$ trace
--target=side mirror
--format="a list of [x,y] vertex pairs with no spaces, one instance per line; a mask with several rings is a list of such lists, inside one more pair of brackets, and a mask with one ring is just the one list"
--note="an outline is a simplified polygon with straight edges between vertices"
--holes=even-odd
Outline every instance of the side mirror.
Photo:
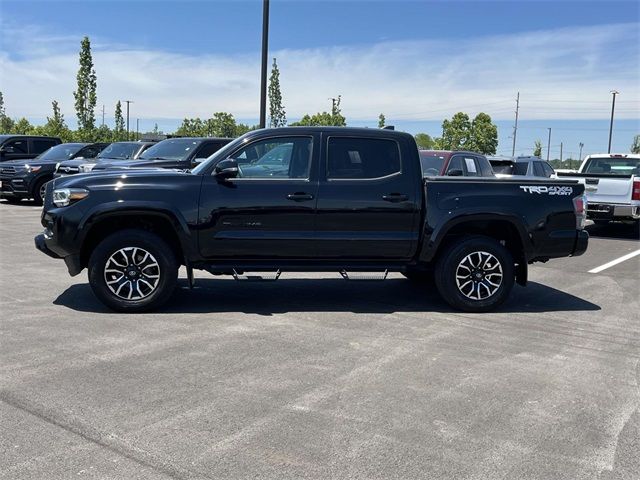
[[463,171],[460,169],[452,169],[447,172],[447,176],[463,176]]
[[239,169],[237,161],[233,159],[226,159],[219,162],[216,166],[214,170],[214,176],[221,179],[233,178],[237,177],[239,173]]
[[208,159],[206,158],[197,158],[193,160],[192,159],[192,164],[195,166],[200,164],[206,160]]

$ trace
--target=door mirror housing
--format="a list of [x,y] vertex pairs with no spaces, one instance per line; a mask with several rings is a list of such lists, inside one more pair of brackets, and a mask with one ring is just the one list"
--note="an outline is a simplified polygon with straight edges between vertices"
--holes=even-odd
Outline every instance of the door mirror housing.
[[239,169],[237,161],[233,159],[228,158],[219,162],[216,166],[214,170],[214,174],[217,178],[224,179],[233,178],[237,177],[239,173]]
[[463,171],[460,169],[452,169],[447,172],[447,176],[463,176]]

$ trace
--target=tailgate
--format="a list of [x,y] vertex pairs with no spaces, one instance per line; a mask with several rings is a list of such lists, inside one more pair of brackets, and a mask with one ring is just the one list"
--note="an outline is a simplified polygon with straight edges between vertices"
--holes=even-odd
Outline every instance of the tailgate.
[[584,178],[585,188],[585,192],[589,203],[613,203],[617,204],[630,202],[633,183],[633,177],[622,178],[610,177],[605,177],[601,178]]

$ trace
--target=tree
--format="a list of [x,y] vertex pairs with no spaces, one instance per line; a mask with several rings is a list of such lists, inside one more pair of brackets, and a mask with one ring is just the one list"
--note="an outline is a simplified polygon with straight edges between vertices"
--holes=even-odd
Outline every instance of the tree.
[[292,126],[346,126],[346,119],[341,113],[340,105],[341,101],[341,96],[339,95],[337,99],[332,99],[332,108],[331,113],[326,112],[318,113],[312,116],[307,114],[303,116],[301,120],[290,124]]
[[30,133],[33,129],[33,127],[27,119],[23,117],[14,123],[11,133],[16,134],[26,134]]
[[0,91],[0,133],[9,133],[13,130],[14,123],[12,119],[6,115],[3,95]]
[[542,151],[542,144],[540,140],[535,140],[534,147],[533,155],[537,157],[541,157]]
[[463,144],[464,148],[487,155],[494,155],[496,152],[498,144],[498,137],[497,126],[492,121],[491,117],[487,114],[481,112],[472,120],[469,138],[467,143]]
[[274,57],[273,62],[272,69],[269,81],[268,93],[269,97],[269,127],[277,128],[286,126],[286,113],[283,106],[279,78],[280,73],[276,61]]
[[378,118],[378,128],[384,128],[385,126],[385,121],[386,119],[383,113],[380,113],[379,117]]
[[635,135],[631,147],[631,152],[635,154],[640,154],[640,135]]
[[78,119],[78,128],[80,136],[84,139],[88,140],[92,138],[95,127],[95,108],[97,100],[96,92],[97,86],[97,79],[92,58],[90,40],[86,35],[81,42],[81,48],[79,54],[79,69],[77,75],[77,89],[74,93],[76,114]]
[[206,123],[206,136],[223,137],[231,138],[236,136],[236,122],[232,114],[224,112],[216,112]]
[[113,133],[113,137],[114,141],[121,141],[125,139],[126,135],[125,127],[125,123],[122,111],[122,106],[120,101],[117,101],[115,108],[114,120],[115,122]]
[[442,124],[443,133],[442,140],[444,148],[448,150],[458,150],[466,148],[468,146],[471,134],[471,123],[467,114],[462,112],[458,112],[453,116],[451,120],[444,120]]
[[61,113],[58,102],[55,99],[52,103],[52,109],[53,113],[51,117],[47,117],[47,122],[41,129],[41,134],[60,138],[65,142],[70,142],[73,138],[73,134],[66,124],[64,119],[64,115]]
[[425,133],[419,133],[414,136],[414,137],[417,144],[420,149],[433,149],[434,147],[434,141],[431,136]]

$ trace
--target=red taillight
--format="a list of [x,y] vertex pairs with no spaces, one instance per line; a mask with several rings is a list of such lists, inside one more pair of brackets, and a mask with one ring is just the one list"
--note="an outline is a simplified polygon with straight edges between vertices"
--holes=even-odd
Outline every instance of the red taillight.
[[634,180],[633,185],[632,196],[632,200],[639,200],[640,202],[640,180]]
[[586,204],[587,200],[585,194],[577,197],[573,198],[573,202],[576,219],[576,228],[580,230],[584,228],[586,219]]

